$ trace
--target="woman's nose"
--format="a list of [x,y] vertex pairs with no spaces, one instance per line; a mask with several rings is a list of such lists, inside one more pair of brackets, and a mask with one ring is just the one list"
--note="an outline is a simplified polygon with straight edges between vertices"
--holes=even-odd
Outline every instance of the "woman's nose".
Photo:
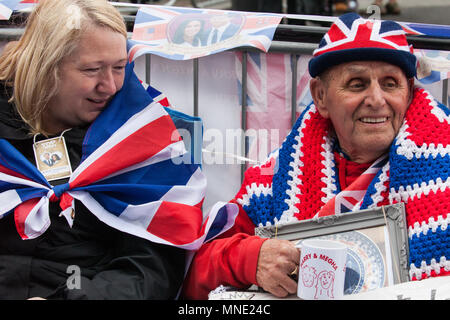
[[98,89],[100,92],[109,95],[114,95],[117,91],[118,90],[114,76],[112,70],[105,70],[101,75],[99,80]]

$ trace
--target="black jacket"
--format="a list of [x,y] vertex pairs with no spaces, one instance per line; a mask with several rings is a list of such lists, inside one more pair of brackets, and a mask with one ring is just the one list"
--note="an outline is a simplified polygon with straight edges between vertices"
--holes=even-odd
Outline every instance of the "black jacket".
[[[43,235],[33,240],[22,240],[16,230],[13,211],[0,220],[0,299],[25,299],[37,296],[52,299],[171,299],[175,298],[184,276],[185,255],[183,250],[154,243],[111,228],[99,220],[84,207],[81,202],[76,201],[75,206],[76,213],[72,229],[68,224],[64,217],[59,217],[60,210],[59,203],[50,203],[51,225]],[[28,131],[12,105],[7,102],[8,98],[4,87],[0,85],[0,139],[6,139],[26,157],[31,163],[35,163],[32,146],[33,138],[27,134]],[[87,128],[74,128],[64,134],[73,171],[80,163],[82,141]],[[65,183],[68,179],[51,183],[53,184]]]

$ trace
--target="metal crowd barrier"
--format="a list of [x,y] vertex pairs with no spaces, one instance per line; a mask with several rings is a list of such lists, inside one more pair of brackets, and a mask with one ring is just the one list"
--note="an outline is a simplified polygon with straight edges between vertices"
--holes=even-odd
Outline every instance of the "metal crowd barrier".
[[[282,24],[277,27],[269,52],[290,54],[293,68],[292,74],[291,117],[292,125],[296,119],[297,100],[296,102],[297,90],[297,55],[311,55],[322,37],[327,31],[329,27],[306,26]],[[261,52],[253,47],[242,47],[233,50],[242,52],[242,67],[241,118],[242,129],[245,133],[247,129],[247,103],[246,99],[247,93],[247,52]],[[435,38],[424,36],[407,36],[409,43],[418,49],[441,50],[448,50],[450,47],[450,39],[439,38]],[[193,66],[193,105],[192,116],[199,116],[199,58],[192,60]],[[19,38],[23,31],[21,28],[0,28],[0,41],[5,40],[9,41]],[[147,54],[145,57],[145,82],[151,83],[150,75],[151,55]],[[442,81],[442,103],[448,107],[448,79]],[[134,23],[134,16],[130,15],[124,15],[127,21]],[[245,143],[242,143],[242,154],[247,156],[247,150],[245,150]],[[245,170],[245,164],[243,164],[241,170],[241,179]]]

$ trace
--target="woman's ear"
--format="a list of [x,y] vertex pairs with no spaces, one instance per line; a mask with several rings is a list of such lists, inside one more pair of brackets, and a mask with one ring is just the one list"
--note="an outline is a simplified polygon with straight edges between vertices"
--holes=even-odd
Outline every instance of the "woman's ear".
[[318,77],[316,77],[310,80],[310,90],[312,98],[313,98],[314,104],[316,107],[321,116],[325,118],[329,118],[329,113],[325,103],[326,91],[326,84],[323,80]]

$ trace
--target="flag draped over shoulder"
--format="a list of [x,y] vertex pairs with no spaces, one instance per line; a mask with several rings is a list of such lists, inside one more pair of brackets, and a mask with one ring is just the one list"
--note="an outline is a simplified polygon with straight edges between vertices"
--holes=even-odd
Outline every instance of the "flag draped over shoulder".
[[6,140],[0,138],[0,218],[8,214],[14,214],[17,231],[24,240],[39,237],[50,226],[49,201],[59,201],[63,214],[70,223],[70,215],[74,207],[74,199],[81,201],[94,215],[111,227],[158,243],[175,246],[189,250],[195,250],[206,240],[227,229],[234,221],[236,209],[227,205],[216,205],[209,216],[203,219],[201,207],[205,195],[206,181],[199,164],[179,160],[186,152],[185,146],[170,116],[162,105],[154,101],[138,80],[133,71],[133,64],[128,64],[126,72],[124,85],[108,106],[91,125],[84,138],[82,160],[64,185],[51,186],[33,164],[32,164]]

